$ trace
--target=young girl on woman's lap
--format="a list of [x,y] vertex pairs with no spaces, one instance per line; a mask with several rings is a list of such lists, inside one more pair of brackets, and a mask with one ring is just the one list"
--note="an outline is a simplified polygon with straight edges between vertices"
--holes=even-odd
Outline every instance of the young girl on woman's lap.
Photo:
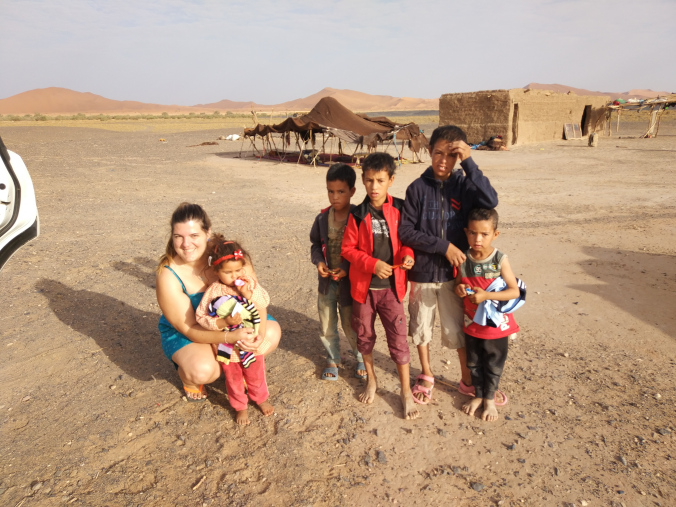
[[266,417],[274,413],[274,407],[267,401],[269,396],[265,375],[265,363],[263,354],[251,358],[239,352],[235,339],[228,339],[229,331],[243,325],[241,313],[224,317],[219,316],[213,308],[225,297],[240,297],[253,304],[260,317],[259,336],[265,336],[267,313],[266,309],[270,301],[268,293],[260,286],[255,278],[246,274],[246,264],[251,265],[250,257],[237,242],[226,240],[222,234],[214,234],[210,240],[208,248],[209,262],[219,277],[218,281],[209,286],[196,312],[198,322],[203,328],[225,331],[224,344],[219,346],[219,357],[226,379],[226,388],[231,406],[237,411],[236,423],[243,425],[250,424],[247,413],[248,397],[257,404]]

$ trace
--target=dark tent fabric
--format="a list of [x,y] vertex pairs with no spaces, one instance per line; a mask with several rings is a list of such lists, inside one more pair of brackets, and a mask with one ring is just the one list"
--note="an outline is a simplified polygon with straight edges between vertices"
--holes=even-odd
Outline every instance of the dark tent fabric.
[[274,125],[259,125],[250,129],[245,129],[244,135],[250,137],[258,135],[263,137],[269,133],[300,132],[311,130],[318,132],[335,129],[353,133],[359,136],[366,136],[374,134],[390,134],[396,125],[382,116],[386,121],[373,121],[367,117],[358,115],[349,110],[332,97],[323,97],[308,114],[295,118],[287,118],[284,122]]
[[291,132],[298,132],[303,140],[307,140],[319,133],[326,133],[346,141],[355,143],[359,146],[367,146],[371,149],[375,149],[378,144],[388,140],[409,141],[408,145],[414,152],[418,153],[422,147],[429,149],[428,141],[415,123],[400,125],[384,117],[377,117],[371,118],[365,115],[359,115],[354,113],[341,104],[334,97],[323,97],[308,114],[295,118],[288,118],[279,124],[271,125],[258,124],[253,128],[244,129],[244,137],[255,138],[256,136],[265,137],[269,134],[283,134]]

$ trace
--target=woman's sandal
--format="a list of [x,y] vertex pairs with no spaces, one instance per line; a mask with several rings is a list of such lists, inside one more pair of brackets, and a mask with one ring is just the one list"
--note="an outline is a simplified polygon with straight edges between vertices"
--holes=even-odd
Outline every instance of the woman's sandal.
[[[338,367],[333,366],[335,367],[326,367],[323,371],[321,378],[322,380],[333,381],[337,381],[338,379]],[[329,374],[331,374],[334,376],[329,376]]]
[[[474,386],[468,386],[464,383],[462,378],[459,383],[458,391],[462,394],[468,396],[475,397],[475,390]],[[508,399],[507,395],[498,389],[497,392],[501,394],[503,398],[502,402],[495,401],[495,406],[503,406],[508,403]]]
[[[434,386],[435,378],[433,377],[421,374],[416,377],[416,383],[412,389],[413,401],[418,404],[427,405],[431,401],[432,397],[432,393]],[[423,386],[418,382],[422,380],[432,383],[432,386],[428,387]],[[422,393],[425,399],[424,401],[418,399],[414,394]]]
[[364,380],[368,378],[368,374],[365,374],[361,375],[357,372],[361,371],[365,371],[366,370],[365,365],[363,362],[358,362],[355,369],[355,375],[354,373],[355,378],[362,379]]
[[[186,394],[186,398],[188,402],[200,403],[205,401],[207,399],[205,395],[205,390],[204,385],[199,385],[197,390],[183,385],[183,388]],[[199,395],[198,399],[187,395],[189,394],[197,394]]]

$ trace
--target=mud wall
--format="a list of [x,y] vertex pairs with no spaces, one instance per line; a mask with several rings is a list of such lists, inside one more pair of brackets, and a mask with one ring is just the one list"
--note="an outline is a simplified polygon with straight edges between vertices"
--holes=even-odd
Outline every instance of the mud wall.
[[454,124],[466,131],[469,144],[475,144],[496,135],[502,135],[506,145],[521,144],[563,139],[563,123],[579,123],[584,129],[583,118],[585,114],[585,106],[591,106],[584,120],[589,125],[595,117],[602,113],[603,106],[611,99],[607,96],[582,96],[538,90],[511,89],[513,90],[496,90],[442,95],[439,102],[440,126]]
[[439,126],[455,125],[463,129],[466,133],[470,144],[475,144],[496,135],[506,136],[509,130],[510,95],[508,90],[494,90],[468,93],[443,94],[439,102]]
[[[556,93],[542,90],[532,90],[514,89],[509,91],[512,115],[514,117],[514,107],[518,108],[518,124],[515,130],[517,134],[516,144],[529,143],[563,139],[563,123],[578,123],[582,126],[586,106],[591,106],[589,114],[599,113],[593,110],[603,106],[611,99],[607,96],[580,96],[573,94]],[[510,137],[509,144],[515,144]],[[588,122],[592,119],[588,117],[584,120]]]

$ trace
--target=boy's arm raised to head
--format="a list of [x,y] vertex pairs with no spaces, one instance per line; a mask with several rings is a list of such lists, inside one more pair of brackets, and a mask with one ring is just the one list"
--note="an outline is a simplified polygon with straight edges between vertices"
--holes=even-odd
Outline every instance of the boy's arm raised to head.
[[437,254],[445,256],[448,248],[449,242],[440,238],[435,235],[425,233],[420,231],[416,227],[422,213],[422,199],[412,184],[407,188],[401,220],[399,227],[399,234],[402,244],[414,249],[429,253]]
[[498,203],[498,196],[496,191],[492,186],[489,180],[483,173],[471,157],[463,160],[460,164],[465,173],[466,177],[464,182],[463,201],[463,207],[468,206],[467,210],[475,208],[482,208],[491,209],[497,207]]
[[349,215],[347,224],[344,233],[341,248],[341,254],[344,259],[349,262],[353,268],[357,268],[370,273],[375,273],[375,267],[378,260],[365,252],[359,249],[358,240],[359,233],[357,224],[353,216]]

